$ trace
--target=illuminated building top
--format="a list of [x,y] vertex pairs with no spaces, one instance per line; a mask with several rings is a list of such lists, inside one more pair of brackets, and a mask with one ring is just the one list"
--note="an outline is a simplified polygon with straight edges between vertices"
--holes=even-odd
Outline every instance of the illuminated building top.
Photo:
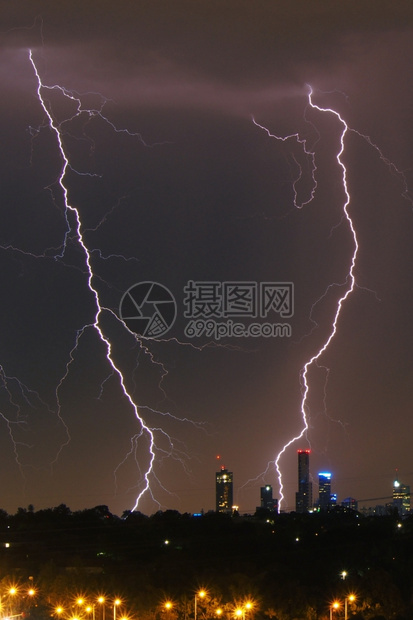
[[233,472],[228,471],[223,465],[220,471],[216,473],[216,511],[219,512],[231,514],[233,507]]

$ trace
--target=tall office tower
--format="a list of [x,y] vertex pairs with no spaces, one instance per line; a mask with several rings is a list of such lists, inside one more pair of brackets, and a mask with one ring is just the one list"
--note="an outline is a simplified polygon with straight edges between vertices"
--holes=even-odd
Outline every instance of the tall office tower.
[[318,507],[320,511],[325,511],[329,509],[332,505],[331,484],[331,472],[322,472],[318,474],[319,480],[319,488],[318,503]]
[[260,488],[260,493],[261,505],[260,507],[271,511],[278,512],[278,500],[273,498],[273,491],[271,485],[266,485]]
[[397,509],[399,516],[403,516],[410,513],[410,486],[400,483],[397,478],[393,483],[393,506]]
[[296,494],[296,512],[301,513],[305,513],[312,509],[312,484],[310,480],[309,460],[310,450],[298,450],[298,491]]
[[229,472],[223,465],[220,471],[216,473],[216,511],[222,513],[231,514],[233,505],[233,472]]

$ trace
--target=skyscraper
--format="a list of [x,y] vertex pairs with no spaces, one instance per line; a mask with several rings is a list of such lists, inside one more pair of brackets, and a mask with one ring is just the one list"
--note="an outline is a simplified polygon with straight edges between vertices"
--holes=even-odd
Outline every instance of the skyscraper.
[[393,483],[393,506],[397,509],[399,516],[403,516],[410,513],[410,486],[399,483],[397,476]]
[[273,491],[271,485],[266,485],[260,488],[260,493],[261,505],[260,507],[271,511],[278,512],[278,500],[273,498]]
[[318,474],[319,484],[318,507],[320,511],[326,511],[330,508],[332,504],[331,485],[331,472],[322,472]]
[[303,513],[308,512],[312,507],[313,500],[312,499],[312,484],[310,480],[309,460],[310,450],[298,450],[298,491],[296,494],[296,512]]
[[230,514],[232,513],[233,499],[233,472],[229,472],[223,465],[220,471],[216,473],[216,511],[218,512]]

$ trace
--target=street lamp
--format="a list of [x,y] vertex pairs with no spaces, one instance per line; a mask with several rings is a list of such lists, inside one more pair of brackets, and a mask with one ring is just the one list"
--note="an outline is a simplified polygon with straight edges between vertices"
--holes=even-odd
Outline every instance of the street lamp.
[[102,604],[102,620],[105,620],[105,597],[103,596],[99,596],[97,600],[97,601],[101,606]]
[[348,602],[354,602],[356,598],[354,594],[349,594],[345,599],[344,607],[345,611],[345,615],[344,620],[348,620],[348,612],[347,605],[348,607]]
[[114,600],[113,611],[113,620],[116,620],[116,608],[121,604],[121,600],[118,598]]
[[169,613],[173,607],[173,605],[172,601],[169,600],[164,603],[164,608],[166,612],[166,618],[169,619],[170,617]]
[[245,610],[242,608],[237,608],[235,611],[235,617],[239,619],[242,618],[242,620],[245,620]]
[[330,607],[330,620],[333,620],[333,610],[335,611],[339,609],[340,608],[340,604],[338,601],[334,601]]
[[240,607],[236,608],[234,614],[236,618],[242,618],[242,620],[245,620],[246,616],[246,613],[252,609],[254,605],[253,602],[248,600]]
[[8,615],[9,617],[13,615],[12,612],[12,604],[10,599],[14,597],[18,592],[18,590],[16,586],[11,586],[8,590],[7,594],[9,595],[9,604]]
[[201,590],[196,593],[195,592],[194,603],[194,620],[197,620],[197,601],[198,597],[201,599],[205,598],[205,597],[207,593],[204,589],[201,589]]
[[245,610],[244,615],[245,617],[246,612],[250,611],[253,607],[254,605],[252,601],[246,601],[246,602],[244,606]]
[[95,605],[93,604],[91,605],[87,605],[85,609],[86,613],[88,613],[88,614],[92,613],[92,620],[95,620]]

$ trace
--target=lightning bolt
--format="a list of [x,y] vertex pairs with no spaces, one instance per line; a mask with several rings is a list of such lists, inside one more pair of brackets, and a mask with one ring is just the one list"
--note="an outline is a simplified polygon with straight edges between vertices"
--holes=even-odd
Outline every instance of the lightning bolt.
[[[308,107],[321,113],[334,116],[338,121],[342,129],[339,140],[339,149],[336,155],[336,160],[341,172],[341,180],[344,199],[342,207],[343,215],[353,240],[353,252],[350,259],[350,265],[344,285],[345,290],[338,300],[328,337],[317,351],[304,365],[300,372],[300,383],[302,387],[302,396],[300,409],[302,420],[302,427],[300,432],[286,443],[277,455],[273,463],[277,473],[280,497],[279,504],[280,509],[284,499],[284,489],[282,473],[280,463],[282,457],[289,447],[305,435],[309,427],[309,414],[308,401],[310,389],[309,376],[310,369],[315,365],[317,366],[320,359],[329,346],[337,331],[337,327],[343,305],[352,293],[356,285],[356,281],[354,273],[359,246],[356,231],[348,209],[351,201],[347,180],[347,170],[342,158],[344,153],[346,135],[350,129],[341,115],[335,110],[331,108],[323,108],[313,102],[313,89],[308,85]],[[299,165],[299,173],[293,184],[294,200],[294,207],[301,208],[313,201],[317,189],[316,170],[316,157],[314,147],[310,149],[307,139],[302,137],[297,133],[283,137],[274,135],[265,127],[253,120],[254,124],[266,132],[269,137],[285,142],[295,140],[303,149],[306,156],[310,158],[312,186],[308,200],[298,202],[296,186],[302,175],[302,169]]]
[[[66,437],[61,444],[51,465],[56,463],[62,451],[71,441],[69,429],[62,417],[61,390],[70,373],[80,341],[86,332],[92,330],[96,333],[104,348],[104,352],[109,368],[108,376],[101,383],[99,398],[101,397],[106,383],[110,377],[116,377],[122,393],[134,415],[139,428],[131,438],[129,451],[114,470],[115,490],[117,486],[117,476],[120,469],[130,457],[134,458],[139,473],[133,510],[137,509],[144,495],[148,495],[161,508],[151,489],[151,483],[156,482],[164,492],[170,493],[162,484],[154,470],[155,460],[171,458],[179,461],[187,473],[186,463],[189,458],[183,443],[173,438],[163,429],[144,420],[133,394],[136,388],[133,378],[131,388],[127,387],[124,374],[114,358],[112,341],[103,325],[106,316],[116,321],[133,339],[150,361],[161,369],[160,390],[166,396],[161,384],[168,372],[141,339],[137,337],[111,309],[102,304],[97,284],[101,279],[93,270],[91,257],[95,254],[100,260],[119,259],[130,261],[137,258],[115,254],[105,255],[97,248],[90,247],[85,240],[85,233],[96,230],[105,223],[111,212],[119,206],[125,197],[120,197],[110,212],[103,216],[94,228],[86,228],[83,224],[79,209],[70,200],[68,173],[92,177],[100,176],[85,172],[79,172],[72,167],[69,154],[65,145],[65,138],[71,121],[87,118],[82,128],[95,117],[99,117],[112,131],[128,135],[137,140],[145,147],[155,146],[146,144],[140,134],[117,128],[103,112],[106,99],[100,96],[100,104],[89,109],[83,106],[82,95],[56,84],[50,86],[43,82],[32,50],[28,50],[28,56],[37,84],[36,91],[38,102],[45,116],[43,123],[39,128],[29,128],[32,141],[46,128],[54,137],[61,163],[60,170],[55,182],[47,188],[57,209],[63,213],[65,226],[62,243],[56,248],[48,248],[43,254],[24,251],[9,244],[2,249],[24,254],[35,259],[57,260],[80,271],[84,276],[94,308],[92,320],[77,330],[63,373],[57,385],[55,394],[58,416],[65,429]],[[0,413],[6,423],[13,443],[16,461],[23,474],[23,465],[19,456],[18,444],[13,437],[13,424],[23,425],[26,420],[18,418],[20,412],[14,396],[16,378],[8,378],[0,366],[0,379],[8,397],[9,405],[17,410],[16,421]],[[63,120],[58,120],[46,95],[52,91],[60,93],[76,109]],[[144,406],[147,415],[164,416],[185,424],[190,424],[203,431],[203,423],[196,423],[186,418],[180,418],[167,411],[157,411]],[[45,404],[37,394],[18,381],[17,385],[26,404]],[[73,265],[67,257],[69,244],[76,247],[81,257],[81,263]],[[148,448],[145,465],[141,466],[137,451],[143,439]],[[92,139],[84,133],[83,137],[90,142],[92,151],[95,146]],[[157,443],[158,435],[161,441]]]
[[[325,372],[324,394],[323,403],[326,412],[326,387],[328,379],[329,369],[319,361],[330,345],[336,334],[340,317],[343,307],[356,287],[363,288],[358,286],[355,276],[356,261],[359,249],[359,245],[356,231],[353,221],[349,213],[349,207],[351,199],[347,179],[347,169],[343,159],[345,148],[345,140],[348,133],[352,132],[367,142],[377,153],[380,159],[387,167],[390,173],[398,177],[401,181],[403,198],[413,207],[413,199],[410,194],[405,174],[392,162],[385,156],[377,144],[368,136],[350,127],[339,112],[332,108],[325,108],[315,103],[313,98],[314,92],[312,87],[308,85],[307,102],[304,118],[309,123],[306,114],[309,109],[335,117],[341,127],[338,150],[336,156],[336,160],[341,172],[341,185],[344,198],[342,206],[342,219],[334,228],[345,222],[351,235],[353,243],[353,250],[349,260],[349,268],[344,282],[330,284],[322,296],[313,304],[310,319],[314,308],[327,294],[334,287],[345,288],[336,303],[336,308],[327,337],[317,351],[309,358],[300,371],[301,399],[300,410],[302,421],[301,431],[284,445],[274,460],[268,464],[265,472],[254,480],[266,475],[271,467],[275,467],[277,474],[280,495],[279,506],[284,502],[284,493],[283,478],[280,463],[283,456],[290,446],[305,436],[309,428],[309,418],[310,412],[308,403],[310,391],[309,373],[312,367],[322,368]],[[282,136],[275,135],[253,118],[254,124],[267,133],[268,137],[284,142],[295,140],[302,148],[304,153],[310,161],[312,187],[307,200],[298,200],[297,186],[302,177],[302,167],[293,156],[299,172],[292,184],[294,197],[293,201],[295,208],[301,208],[310,203],[315,197],[317,186],[316,173],[317,173],[315,145],[308,146],[308,138],[303,137],[298,133]],[[312,127],[317,131],[312,122]],[[367,289],[371,293],[375,292]]]
[[[122,372],[112,357],[112,346],[110,341],[103,332],[101,325],[102,314],[105,312],[110,313],[117,321],[118,318],[111,309],[102,306],[100,301],[99,294],[93,283],[94,276],[91,264],[91,253],[84,240],[82,233],[82,225],[79,210],[69,202],[68,189],[65,183],[66,172],[70,166],[63,142],[60,128],[55,121],[42,94],[42,89],[58,89],[68,98],[77,101],[77,115],[82,111],[81,102],[65,89],[57,86],[50,87],[44,86],[34,60],[32,50],[29,50],[29,56],[37,81],[37,95],[41,106],[48,120],[48,124],[55,136],[62,161],[62,166],[58,182],[62,193],[67,227],[61,257],[64,254],[68,236],[72,234],[83,253],[86,269],[88,287],[94,300],[96,311],[93,322],[77,332],[75,345],[70,354],[70,360],[66,367],[66,372],[63,376],[57,388],[57,397],[59,409],[60,405],[58,394],[60,388],[68,374],[70,365],[73,360],[73,351],[77,348],[80,338],[88,328],[94,329],[105,347],[107,359],[113,373],[117,376],[124,395],[128,401],[141,428],[141,433],[147,437],[149,453],[149,464],[143,473],[144,484],[136,499],[134,509],[136,509],[141,498],[150,489],[150,475],[152,471],[155,458],[155,442],[154,431],[148,426],[140,415],[138,408],[128,390]],[[74,224],[70,225],[69,212],[74,216]],[[88,114],[100,114],[102,110],[91,110]],[[113,124],[108,121],[111,126],[115,128]]]

